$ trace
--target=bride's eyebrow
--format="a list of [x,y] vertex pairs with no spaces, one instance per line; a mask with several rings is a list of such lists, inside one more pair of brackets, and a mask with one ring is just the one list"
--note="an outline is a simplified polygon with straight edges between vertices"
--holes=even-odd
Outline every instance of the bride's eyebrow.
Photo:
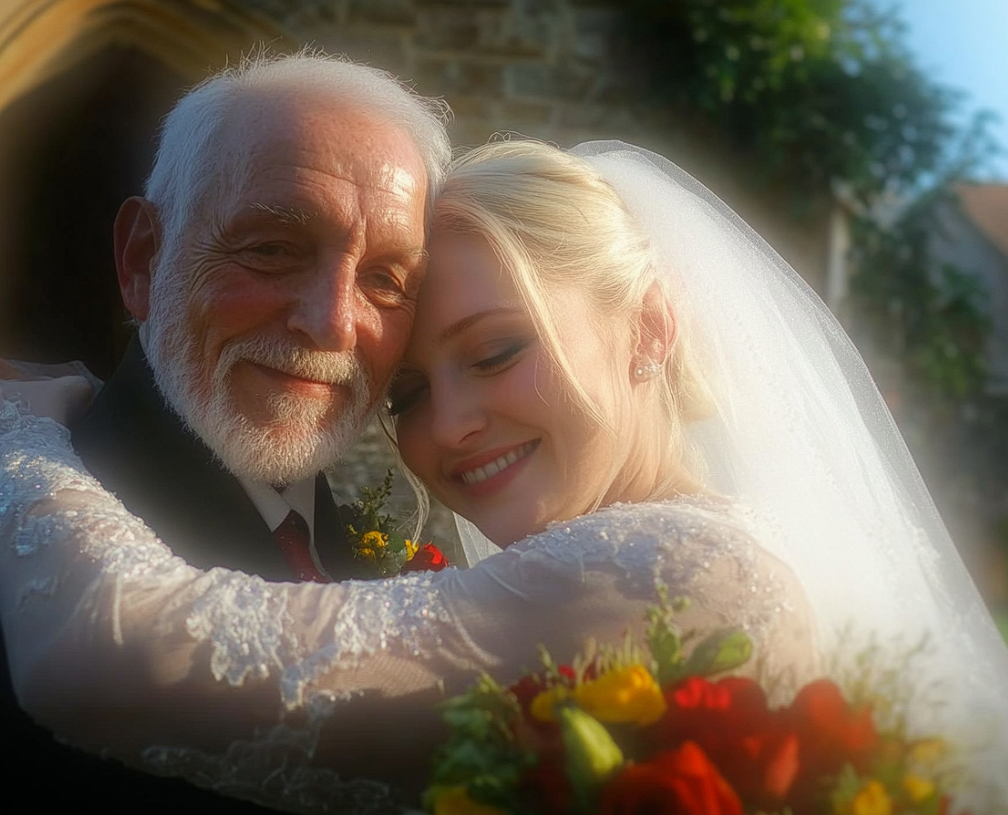
[[489,317],[504,314],[520,314],[524,313],[522,308],[502,306],[477,312],[462,319],[448,326],[439,336],[439,340],[443,342],[447,341],[457,336],[480,321]]

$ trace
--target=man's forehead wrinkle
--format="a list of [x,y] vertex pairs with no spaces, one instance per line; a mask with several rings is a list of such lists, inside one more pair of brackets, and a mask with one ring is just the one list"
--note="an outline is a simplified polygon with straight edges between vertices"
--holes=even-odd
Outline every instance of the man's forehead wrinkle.
[[249,208],[254,211],[264,213],[272,216],[282,223],[294,225],[306,225],[317,217],[317,213],[299,206],[272,204],[260,202],[253,202]]

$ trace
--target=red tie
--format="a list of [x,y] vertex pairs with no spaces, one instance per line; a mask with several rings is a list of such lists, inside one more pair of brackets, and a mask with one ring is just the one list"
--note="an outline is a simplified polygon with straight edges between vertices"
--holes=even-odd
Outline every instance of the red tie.
[[324,583],[330,582],[329,578],[318,570],[312,558],[310,550],[310,534],[308,526],[303,517],[292,509],[281,524],[273,533],[283,555],[299,582],[308,581]]

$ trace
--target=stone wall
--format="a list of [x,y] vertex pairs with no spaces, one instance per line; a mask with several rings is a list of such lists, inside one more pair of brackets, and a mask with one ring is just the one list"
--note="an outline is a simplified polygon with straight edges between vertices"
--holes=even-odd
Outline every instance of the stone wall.
[[633,45],[619,42],[619,0],[311,0],[263,5],[288,7],[283,22],[298,39],[382,68],[413,83],[423,94],[443,97],[455,112],[450,134],[458,148],[480,144],[497,134],[514,133],[544,139],[565,146],[592,139],[621,139],[655,150],[685,168],[726,201],[821,293],[825,290],[828,236],[827,201],[800,210],[787,188],[755,188],[751,180],[757,175],[751,162],[735,153],[718,134],[699,121],[649,107],[634,90],[641,80],[625,58]]

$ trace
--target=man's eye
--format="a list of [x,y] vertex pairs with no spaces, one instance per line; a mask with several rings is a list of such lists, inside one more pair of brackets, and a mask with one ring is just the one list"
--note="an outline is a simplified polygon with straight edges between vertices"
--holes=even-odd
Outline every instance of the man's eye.
[[376,301],[382,304],[399,304],[408,298],[401,279],[394,271],[383,268],[375,268],[366,271],[359,276],[358,281],[361,288]]
[[293,254],[292,248],[286,244],[273,242],[275,243],[269,243],[255,244],[246,250],[257,256],[265,258],[279,258],[289,256]]

